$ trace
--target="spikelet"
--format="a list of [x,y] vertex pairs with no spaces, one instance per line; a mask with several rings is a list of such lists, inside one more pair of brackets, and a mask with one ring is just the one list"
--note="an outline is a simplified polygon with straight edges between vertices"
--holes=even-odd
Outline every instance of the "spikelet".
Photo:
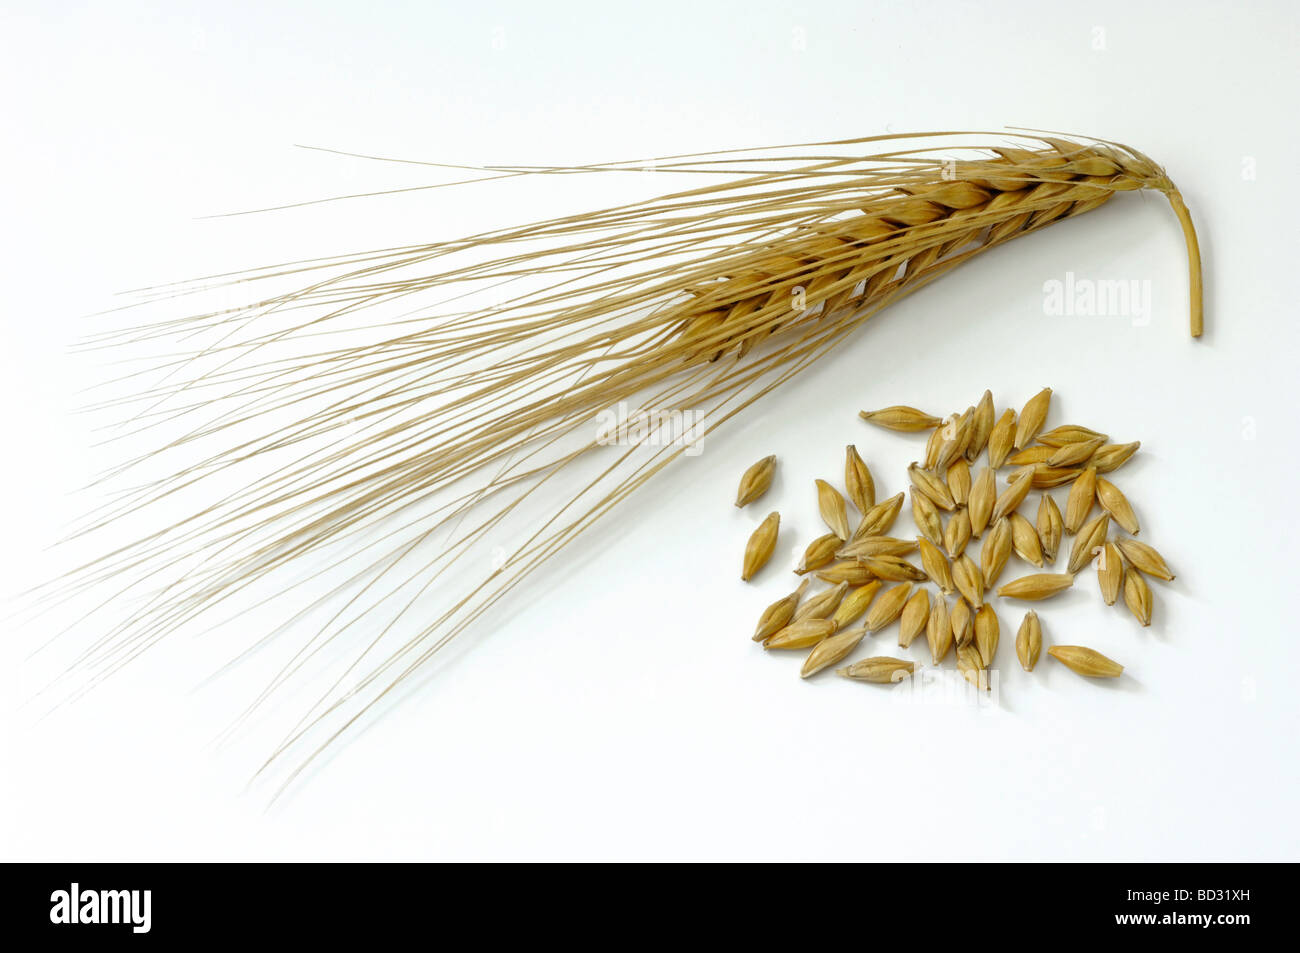
[[1110,517],[1106,514],[1102,514],[1080,528],[1070,553],[1067,569],[1068,573],[1076,573],[1089,563],[1100,551],[1106,539],[1109,528]]
[[806,619],[825,619],[831,617],[850,586],[847,582],[842,582],[806,600],[796,608],[792,621],[800,621]]
[[1131,534],[1139,533],[1140,527],[1135,513],[1127,498],[1114,484],[1102,477],[1098,477],[1096,481],[1096,493],[1098,502],[1107,513],[1127,532]]
[[1044,568],[1044,558],[1039,537],[1036,528],[1023,516],[1017,512],[1013,512],[1006,518],[1009,522],[1011,527],[1013,547],[1016,554],[1022,559],[1038,568]]
[[983,604],[983,594],[985,590],[985,582],[981,570],[968,555],[963,554],[953,561],[953,574],[954,582],[958,590],[972,606],[977,608]]
[[1039,443],[1052,448],[1059,448],[1067,444],[1091,441],[1100,438],[1106,440],[1107,436],[1085,427],[1069,425],[1063,425],[1038,435],[1037,439]]
[[912,675],[915,669],[915,663],[890,657],[872,657],[855,663],[845,668],[837,670],[837,674],[852,680],[883,684],[895,683]]
[[945,547],[949,556],[955,558],[963,554],[971,538],[971,526],[968,512],[964,508],[954,513],[948,520],[944,533]]
[[837,633],[826,638],[815,645],[805,661],[800,673],[802,678],[807,678],[844,659],[860,644],[867,631],[864,626],[856,629]]
[[1150,588],[1141,572],[1131,566],[1125,574],[1123,588],[1125,603],[1135,617],[1143,627],[1150,626],[1153,608],[1153,596]]
[[933,474],[914,463],[908,467],[908,475],[915,489],[920,491],[924,495],[936,506],[944,510],[950,511],[955,508],[955,503],[945,483]]
[[804,579],[794,591],[787,596],[771,604],[762,614],[752,637],[753,641],[760,642],[777,632],[792,620],[800,599],[809,584],[809,580]]
[[830,530],[842,540],[847,541],[850,537],[846,504],[843,495],[826,481],[819,479],[815,481],[817,491],[819,508],[823,519]]
[[1082,646],[1061,645],[1050,647],[1047,653],[1078,674],[1089,677],[1119,677],[1123,671],[1123,666],[1092,649]]
[[773,635],[763,643],[764,648],[775,650],[791,650],[809,648],[834,634],[837,629],[836,623],[828,619],[804,619],[794,621]]
[[986,536],[982,544],[980,563],[982,576],[986,586],[993,586],[1000,575],[1010,556],[1014,544],[1012,527],[1009,519],[1005,517],[996,523]]
[[1052,392],[1051,388],[1044,388],[1028,401],[1020,413],[1013,444],[1016,449],[1028,447],[1038,435],[1047,417]]
[[938,427],[943,421],[939,418],[908,406],[897,405],[874,411],[862,411],[858,414],[864,421],[892,430],[902,432],[916,432]]
[[970,440],[965,450],[965,457],[968,462],[973,462],[985,449],[995,424],[995,409],[991,391],[986,390],[976,406],[972,424]]
[[875,578],[875,574],[859,560],[851,559],[833,563],[817,571],[815,576],[822,581],[833,585],[842,584],[857,586],[863,585]]
[[1148,544],[1134,539],[1118,539],[1117,544],[1124,556],[1136,568],[1144,573],[1166,581],[1172,581],[1175,577],[1162,556],[1155,548]]
[[775,455],[769,455],[752,465],[742,476],[739,486],[735,503],[735,507],[743,507],[761,497],[770,487],[774,476],[777,459]]
[[990,434],[988,441],[988,463],[990,468],[995,471],[1003,466],[1013,448],[1016,430],[1016,416],[1013,410],[1007,409],[998,420]]
[[933,662],[936,666],[941,662],[953,645],[953,633],[946,599],[941,594],[934,601],[926,628],[927,641]]
[[1097,561],[1097,571],[1099,586],[1105,604],[1109,606],[1114,605],[1122,588],[1125,572],[1123,557],[1114,543],[1108,541],[1103,547]]
[[1039,535],[1041,548],[1047,562],[1055,562],[1063,533],[1063,518],[1057,505],[1050,495],[1043,493],[1036,517],[1036,528]]
[[900,492],[894,496],[879,502],[865,513],[853,534],[852,539],[856,540],[867,536],[885,535],[892,526],[901,508],[905,496]]
[[1091,511],[1096,494],[1097,469],[1090,466],[1079,475],[1072,484],[1067,500],[1064,526],[1067,533],[1074,534],[1081,527]]
[[994,469],[990,467],[983,469],[972,485],[969,498],[968,511],[973,537],[980,537],[988,525],[996,500],[996,479]]
[[1017,657],[1025,671],[1032,671],[1038,660],[1042,643],[1041,624],[1036,612],[1030,610],[1026,614],[1018,631],[1016,641]]
[[795,571],[800,574],[811,572],[822,568],[830,564],[836,556],[842,544],[842,540],[833,533],[828,533],[812,541],[806,548],[799,566]]
[[868,608],[882,585],[880,581],[876,580],[850,590],[836,608],[831,618],[841,630],[845,628],[860,617]]
[[1072,586],[1074,577],[1070,574],[1040,573],[1021,577],[1005,584],[996,591],[1000,597],[1036,601],[1052,597]]
[[913,487],[910,494],[912,506],[913,519],[918,529],[924,537],[936,545],[941,546],[945,545],[942,520],[938,510],[932,500],[917,488]]
[[1109,473],[1123,465],[1140,448],[1140,440],[1129,443],[1116,445],[1112,444],[1105,445],[1096,451],[1089,463],[1097,468],[1098,473]]
[[917,541],[884,536],[867,536],[858,539],[854,539],[836,550],[835,557],[842,559],[862,559],[875,556],[905,556],[917,549]]
[[868,631],[874,633],[886,627],[900,617],[913,588],[912,583],[906,582],[888,589],[873,603],[868,612],[865,621]]
[[973,623],[974,635],[974,643],[980,655],[983,666],[987,668],[991,665],[998,646],[1000,635],[1000,625],[993,607],[986,603],[976,612]]
[[929,594],[926,589],[922,588],[912,594],[905,606],[900,616],[899,647],[908,648],[916,638],[924,632],[931,612]]
[[871,472],[859,454],[855,446],[851,444],[846,447],[845,478],[846,490],[850,499],[858,509],[860,514],[864,514],[875,505],[875,486]]
[[950,565],[946,557],[938,547],[923,537],[919,537],[917,541],[921,557],[922,567],[930,581],[937,585],[944,594],[951,594],[955,588],[952,577]]
[[974,635],[973,623],[974,619],[974,611],[964,597],[958,597],[949,613],[950,626],[955,645],[959,647],[966,646],[972,642]]
[[950,465],[945,477],[947,486],[954,502],[960,506],[967,506],[971,487],[971,476],[968,462],[964,459],[959,459]]
[[774,511],[765,518],[750,536],[745,549],[742,568],[742,581],[749,581],[768,561],[774,552],[779,530],[780,514]]

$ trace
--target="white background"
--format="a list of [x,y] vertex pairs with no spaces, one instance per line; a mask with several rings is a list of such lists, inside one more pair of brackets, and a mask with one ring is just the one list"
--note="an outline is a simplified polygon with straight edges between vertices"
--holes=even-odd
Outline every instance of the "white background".
[[[572,163],[925,129],[1046,127],[1130,142],[1166,165],[1194,213],[1205,249],[1208,334],[1196,343],[1186,335],[1186,262],[1177,223],[1159,196],[1122,195],[1103,209],[980,259],[883,314],[818,369],[744,415],[545,572],[532,598],[466,638],[433,677],[268,812],[264,792],[240,793],[269,737],[208,747],[265,671],[199,686],[230,652],[209,640],[172,640],[91,696],[42,720],[35,695],[49,674],[31,650],[54,634],[42,617],[4,624],[0,737],[0,851],[8,859],[1298,859],[1294,621],[1295,327],[1296,5],[1276,3],[909,3],[405,4],[151,3],[3,5],[0,53],[5,148],[0,153],[0,382],[6,414],[0,578],[19,591],[60,566],[46,547],[87,499],[67,496],[112,458],[73,410],[93,370],[64,352],[119,290],[320,253],[423,240],[607,203],[618,186],[601,176],[504,203],[454,190],[349,202],[255,217],[199,221],[206,214],[433,181],[429,172],[294,150],[294,143],[438,161]],[[1086,682],[1046,658],[1031,677],[1010,661],[1020,609],[1004,612],[1000,708],[896,704],[886,690],[825,676],[801,683],[797,657],[768,657],[747,639],[756,614],[794,579],[775,564],[748,587],[737,581],[738,556],[755,520],[772,507],[785,514],[783,549],[819,534],[812,478],[840,480],[843,444],[857,442],[885,495],[898,491],[920,442],[866,428],[859,409],[905,401],[946,413],[992,389],[1000,406],[1018,405],[1045,384],[1056,389],[1050,425],[1077,421],[1144,445],[1117,478],[1179,579],[1155,586],[1155,623],[1147,630],[1098,599],[1092,574],[1042,612],[1047,643],[1087,643],[1127,664],[1118,684]],[[1042,284],[1065,276],[1151,280],[1153,320],[1044,317]],[[753,513],[730,507],[738,474],[767,452],[782,458],[778,483]],[[880,653],[893,653],[894,629],[875,637]]]

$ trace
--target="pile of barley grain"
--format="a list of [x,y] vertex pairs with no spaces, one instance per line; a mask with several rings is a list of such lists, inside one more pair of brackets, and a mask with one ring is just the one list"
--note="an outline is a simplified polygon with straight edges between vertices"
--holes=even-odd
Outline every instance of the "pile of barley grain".
[[[1143,626],[1150,625],[1153,598],[1146,577],[1175,578],[1156,549],[1133,538],[1140,528],[1130,501],[1105,475],[1119,468],[1138,450],[1139,442],[1112,444],[1106,435],[1081,426],[1061,426],[1043,433],[1053,391],[1046,387],[1017,413],[1009,409],[998,415],[990,391],[963,412],[942,418],[902,405],[860,414],[865,421],[899,432],[930,432],[923,460],[908,467],[912,516],[921,535],[909,540],[888,535],[904,503],[903,492],[877,503],[874,478],[853,444],[846,451],[844,493],[825,480],[816,480],[819,509],[830,532],[810,542],[796,571],[805,576],[797,589],[764,610],[752,638],[768,649],[810,650],[800,674],[805,678],[847,659],[866,636],[899,622],[899,645],[905,648],[924,633],[936,667],[953,651],[958,671],[974,684],[987,688],[1001,628],[994,606],[986,600],[1012,555],[1041,571],[1055,563],[1064,535],[1073,536],[1065,572],[1037,572],[1003,583],[995,592],[1002,599],[1043,600],[1072,587],[1076,575],[1095,561],[1101,597],[1112,606],[1122,590],[1125,604]],[[1082,676],[1117,677],[1122,665],[1085,646],[1057,645],[1047,653]],[[748,581],[764,567],[776,548],[780,518],[774,511],[755,529],[745,549],[741,579]],[[890,683],[914,674],[914,662],[890,657],[871,657],[836,670],[855,680]],[[741,508],[762,497],[772,483],[778,458],[769,455],[749,468],[741,479],[736,505]],[[1042,648],[1042,627],[1036,612],[1028,611],[1018,629],[1015,646],[1021,667],[1032,672]],[[1064,517],[1047,489],[1071,484]],[[1019,512],[1034,489],[1040,491],[1034,523]],[[809,573],[829,587],[809,596]],[[966,552],[972,540],[982,538],[978,561]],[[850,530],[850,502],[860,515],[855,529]],[[997,471],[1013,467],[1000,489]],[[1129,535],[1111,535],[1112,522]],[[919,567],[905,557],[919,553]]]

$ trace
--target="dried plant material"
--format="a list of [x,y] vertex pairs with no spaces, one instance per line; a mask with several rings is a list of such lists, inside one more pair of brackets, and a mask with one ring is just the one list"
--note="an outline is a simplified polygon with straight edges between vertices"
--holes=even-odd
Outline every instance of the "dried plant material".
[[1013,448],[1016,429],[1016,416],[1013,410],[1007,409],[998,420],[990,434],[988,441],[988,461],[990,469],[995,471],[1003,466]]
[[937,467],[945,441],[944,431],[950,424],[945,423],[931,432],[927,440],[923,457],[924,466],[929,470]]
[[872,474],[856,449],[855,445],[850,444],[846,447],[845,480],[847,494],[860,513],[865,514],[875,505],[876,490]]
[[873,633],[879,631],[898,619],[911,594],[913,587],[912,583],[906,582],[886,590],[870,607],[865,620],[866,628]]
[[1072,482],[1081,472],[1080,468],[1074,467],[1053,467],[1046,464],[1038,464],[1033,467],[1031,477],[1032,486],[1036,489],[1050,489]]
[[987,690],[991,689],[988,675],[978,651],[972,643],[956,647],[956,663],[958,672],[969,682],[978,688]]
[[1068,573],[1041,573],[1028,575],[1006,583],[997,590],[998,596],[1029,601],[1037,601],[1052,597],[1070,588],[1074,577]]
[[862,564],[873,576],[888,581],[921,581],[927,578],[923,571],[900,557],[892,556],[878,556],[863,559]]
[[1030,610],[1026,614],[1018,630],[1016,640],[1016,650],[1018,659],[1023,669],[1028,672],[1032,671],[1036,664],[1040,654],[1042,642],[1041,625],[1036,612]]
[[945,432],[936,463],[932,469],[938,472],[943,472],[957,459],[963,456],[972,436],[975,407],[968,407],[957,419],[950,433]]
[[1083,526],[1076,537],[1070,553],[1067,569],[1068,573],[1077,573],[1092,561],[1104,545],[1109,529],[1110,516],[1104,513]]
[[838,675],[858,681],[883,684],[891,684],[901,681],[914,673],[916,663],[889,657],[872,657],[855,663],[845,668],[836,670]]
[[1006,462],[1014,467],[1031,466],[1045,464],[1056,451],[1054,448],[1046,446],[1029,446],[1012,454]]
[[955,589],[948,560],[940,549],[927,539],[920,537],[918,541],[923,569],[927,577],[940,588],[943,593],[948,594],[952,593]]
[[799,601],[809,584],[809,580],[803,579],[795,590],[785,597],[774,602],[765,609],[760,618],[752,638],[756,642],[763,641],[788,624],[793,618]]
[[1099,437],[1091,440],[1066,444],[1052,451],[1050,457],[1044,462],[1050,467],[1057,467],[1061,468],[1078,466],[1089,460],[1105,443],[1105,437]]
[[892,526],[900,510],[905,496],[900,492],[894,496],[879,502],[864,514],[862,519],[853,535],[854,540],[869,536],[885,535]]
[[1057,505],[1050,495],[1043,494],[1037,511],[1036,524],[1042,550],[1046,561],[1055,563],[1063,533],[1063,518]]
[[775,472],[777,460],[776,455],[770,455],[760,460],[747,469],[740,480],[735,506],[743,507],[760,498],[770,488]]
[[968,555],[962,554],[953,561],[953,579],[958,590],[973,607],[978,607],[983,604],[983,594],[985,586],[981,570]]
[[908,540],[885,536],[868,536],[852,540],[837,550],[835,554],[840,559],[861,559],[874,556],[905,556],[917,549],[916,540]]
[[742,568],[742,581],[749,581],[767,563],[775,549],[779,530],[780,517],[778,512],[773,511],[763,520],[751,535],[746,545]]
[[962,506],[967,505],[971,486],[971,476],[968,462],[963,458],[955,461],[949,466],[946,476],[946,483],[950,494],[955,504]]
[[1060,645],[1049,647],[1048,653],[1076,673],[1088,677],[1118,677],[1123,673],[1123,666],[1092,649],[1082,646]]
[[1044,388],[1027,402],[1020,414],[1013,443],[1014,449],[1021,449],[1030,445],[1035,439],[1045,423],[1049,408],[1052,392],[1051,388]]
[[855,586],[863,585],[875,578],[875,574],[858,559],[837,561],[816,572],[817,578],[832,585],[843,583]]
[[1013,534],[1010,520],[1005,517],[996,523],[985,538],[981,548],[980,565],[985,587],[992,587],[999,577],[1009,558],[1013,548]]
[[867,610],[882,584],[878,581],[872,581],[864,585],[850,590],[841,601],[831,617],[839,629],[843,629],[863,615]]
[[945,528],[945,546],[949,555],[954,558],[960,556],[965,550],[971,538],[971,528],[968,512],[963,509],[956,512],[950,517]]
[[1096,496],[1096,486],[1097,472],[1095,467],[1090,466],[1079,475],[1072,485],[1068,496],[1065,517],[1065,530],[1071,534],[1075,534],[1088,518]]
[[990,390],[986,390],[976,406],[972,422],[970,441],[966,447],[964,455],[967,461],[972,462],[984,451],[987,445],[995,423],[995,409],[992,395]]
[[806,659],[801,669],[801,678],[807,678],[843,660],[859,645],[866,634],[865,626],[848,631],[839,632],[824,639],[815,645]]
[[937,545],[943,545],[943,525],[938,509],[926,495],[914,487],[911,492],[912,512],[914,521],[918,529],[924,537]]
[[969,498],[968,512],[973,537],[980,537],[988,525],[996,500],[996,480],[994,471],[991,467],[983,469],[972,485]]
[[1100,438],[1103,442],[1109,437],[1085,427],[1070,425],[1064,425],[1038,435],[1037,439],[1039,443],[1049,447],[1058,448],[1069,444],[1094,441]]
[[937,506],[949,512],[955,508],[955,503],[945,483],[931,473],[921,468],[914,462],[908,469],[908,475],[914,487],[926,496]]
[[825,481],[818,479],[816,483],[819,508],[822,518],[830,530],[842,540],[848,541],[850,534],[845,499],[835,488]]
[[973,623],[974,635],[974,643],[980,655],[983,665],[986,669],[991,665],[997,649],[1000,637],[1000,626],[995,612],[991,605],[985,603],[975,614]]
[[806,619],[826,619],[832,616],[849,588],[849,584],[842,582],[811,597],[802,602],[796,609],[793,621],[800,621]]
[[1014,551],[1022,559],[1038,568],[1044,568],[1044,556],[1035,526],[1017,512],[1013,512],[1006,518],[1010,523]]
[[837,631],[836,623],[829,619],[803,619],[793,621],[764,642],[764,648],[774,650],[792,650],[810,648]]
[[1151,621],[1153,608],[1153,596],[1150,588],[1142,574],[1135,569],[1130,568],[1125,575],[1123,587],[1125,603],[1135,617],[1143,627],[1149,626]]
[[795,571],[800,574],[811,572],[829,565],[835,557],[839,548],[843,545],[843,541],[833,533],[828,533],[816,539],[807,546],[804,553],[799,566]]
[[916,432],[938,427],[942,423],[941,419],[912,407],[899,405],[875,411],[862,411],[858,414],[864,421],[892,430],[902,432]]
[[960,647],[972,643],[974,636],[974,612],[969,603],[962,597],[958,597],[949,613],[950,628],[952,633],[955,645]]
[[1123,465],[1140,448],[1140,440],[1124,444],[1108,444],[1098,449],[1089,463],[1097,469],[1098,473],[1106,473],[1111,472]]
[[1103,547],[1097,562],[1098,581],[1103,600],[1108,607],[1114,605],[1121,590],[1125,573],[1124,562],[1119,550],[1114,543],[1108,541]]
[[934,665],[938,665],[948,653],[954,642],[949,612],[945,598],[941,595],[934,600],[926,629],[927,642]]
[[900,616],[900,622],[899,647],[908,648],[914,640],[924,632],[931,612],[929,593],[922,587],[911,595]]
[[[681,194],[482,234],[465,240],[396,248],[266,270],[267,283],[302,274],[301,286],[264,292],[251,282],[248,312],[176,317],[136,333],[139,340],[176,330],[200,344],[220,339],[222,377],[209,379],[207,362],[175,365],[202,368],[204,390],[233,383],[230,405],[197,400],[195,414],[229,421],[266,406],[289,409],[252,422],[267,429],[210,448],[203,471],[212,474],[300,436],[328,438],[328,448],[303,445],[302,477],[281,501],[273,498],[286,473],[271,472],[196,510],[215,537],[232,541],[228,550],[209,549],[186,512],[164,538],[149,534],[84,573],[96,578],[139,557],[158,573],[157,599],[104,638],[89,659],[95,667],[159,638],[245,587],[278,582],[274,573],[329,546],[357,539],[408,505],[422,504],[466,478],[472,484],[438,523],[415,518],[361,570],[384,576],[375,593],[409,577],[431,579],[465,551],[450,543],[426,566],[424,542],[441,526],[463,525],[472,541],[485,537],[499,514],[516,512],[539,532],[525,535],[490,579],[466,592],[446,592],[449,610],[395,638],[393,651],[367,649],[357,668],[304,725],[303,738],[334,737],[402,683],[420,676],[441,648],[478,623],[490,606],[688,449],[666,444],[587,498],[585,477],[570,500],[538,514],[546,494],[529,495],[529,476],[556,472],[563,487],[574,473],[569,463],[607,451],[587,435],[594,415],[625,400],[705,414],[712,429],[853,339],[849,336],[881,309],[990,248],[1098,206],[1120,191],[1151,187],[1167,196],[1185,230],[1193,276],[1193,332],[1201,331],[1199,261],[1187,208],[1163,171],[1147,157],[1120,144],[1017,137],[1028,149],[991,151],[955,137],[828,145],[677,162],[696,179]],[[264,348],[282,335],[255,318],[272,311],[294,314],[291,330],[316,341],[311,374],[291,373]],[[353,440],[353,419],[363,400],[370,421],[387,419],[370,395],[392,395],[394,411],[415,410],[413,421],[392,417],[393,446],[377,444],[369,429]],[[345,323],[371,306],[393,302],[420,317],[409,333],[378,319],[371,339],[357,337]],[[499,308],[459,304],[463,280],[486,284],[526,276],[526,287]],[[396,621],[407,601],[375,599],[376,608],[357,607],[363,630]],[[185,464],[181,473],[141,489],[141,498],[166,506],[194,472]],[[204,573],[185,578],[181,554],[204,553]],[[303,401],[298,387],[319,389],[328,406]],[[173,474],[171,447],[149,465]],[[291,597],[278,601],[292,617],[303,607]],[[245,339],[227,342],[224,335],[255,325]],[[527,449],[526,470],[509,468]],[[229,479],[211,481],[225,495]],[[578,453],[567,437],[585,438]]]
[[1127,498],[1114,484],[1102,477],[1098,477],[1096,481],[1096,493],[1097,499],[1102,508],[1127,532],[1131,534],[1139,533],[1140,527],[1135,513]]
[[1018,476],[1014,474],[1008,486],[998,497],[991,515],[991,521],[995,523],[1001,518],[1016,510],[1026,497],[1032,487],[1031,475],[1021,471]]
[[1117,544],[1124,556],[1132,565],[1143,573],[1167,581],[1172,581],[1175,577],[1158,551],[1148,544],[1134,539],[1118,539]]

